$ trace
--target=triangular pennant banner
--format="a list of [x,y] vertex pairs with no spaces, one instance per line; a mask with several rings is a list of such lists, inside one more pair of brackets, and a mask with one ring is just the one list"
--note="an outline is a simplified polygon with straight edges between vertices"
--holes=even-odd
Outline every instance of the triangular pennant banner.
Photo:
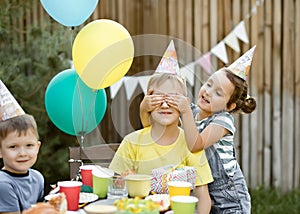
[[228,63],[228,59],[226,50],[225,43],[222,41],[220,42],[215,46],[211,49],[211,53],[212,53],[222,61],[226,64]]
[[118,92],[121,87],[123,83],[123,80],[125,79],[121,78],[120,80],[110,86],[110,91],[111,99],[115,99],[114,98]]
[[251,11],[252,14],[256,14],[257,12],[257,8],[258,7],[254,6]]
[[138,80],[134,77],[126,77],[128,78],[124,79],[124,83],[126,91],[127,100],[130,100],[138,84]]
[[181,68],[180,67],[180,72],[182,76],[184,76],[191,86],[194,86],[194,70],[195,62],[192,62],[188,64]]
[[197,63],[205,70],[208,75],[211,75],[212,73],[211,57],[211,53],[209,52],[207,52],[207,53],[200,57],[196,62]]
[[233,31],[237,37],[245,43],[248,44],[249,42],[246,30],[244,21],[241,21],[234,29]]
[[138,82],[140,86],[141,87],[144,94],[148,93],[147,92],[147,88],[149,80],[151,77],[150,75],[146,76],[142,76],[136,77],[138,80]]
[[240,48],[239,45],[238,40],[234,32],[230,32],[224,39],[225,44],[226,44],[235,51],[239,53],[240,52]]

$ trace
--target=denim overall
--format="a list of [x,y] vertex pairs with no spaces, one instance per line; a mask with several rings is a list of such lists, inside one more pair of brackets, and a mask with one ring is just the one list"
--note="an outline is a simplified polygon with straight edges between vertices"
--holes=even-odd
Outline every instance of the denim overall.
[[[251,214],[251,208],[250,197],[245,179],[238,163],[237,164],[234,175],[230,177],[226,172],[222,164],[222,162],[214,146],[213,145],[206,149],[206,156],[210,166],[214,180],[212,183],[208,184],[209,191],[212,202],[212,207],[210,213],[217,214],[225,214],[229,213],[240,214]],[[213,117],[206,121],[203,130],[213,119]],[[234,154],[235,157],[235,151]]]

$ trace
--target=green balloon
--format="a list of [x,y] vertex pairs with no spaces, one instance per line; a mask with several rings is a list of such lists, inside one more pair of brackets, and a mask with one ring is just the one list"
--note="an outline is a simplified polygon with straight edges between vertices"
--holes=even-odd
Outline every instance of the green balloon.
[[52,122],[61,130],[68,134],[78,136],[87,134],[97,127],[103,118],[107,107],[107,101],[106,94],[104,89],[96,90],[89,88],[80,78],[74,69],[67,69],[57,74],[50,82],[47,87],[45,95],[45,105],[47,113]]

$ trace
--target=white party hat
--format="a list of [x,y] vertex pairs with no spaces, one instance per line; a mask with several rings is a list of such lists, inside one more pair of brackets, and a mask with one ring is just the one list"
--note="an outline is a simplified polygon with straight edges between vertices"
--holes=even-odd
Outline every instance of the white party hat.
[[20,115],[24,115],[25,113],[24,111],[7,88],[1,80],[0,81],[0,122],[5,121],[9,119]]
[[172,39],[162,58],[155,72],[162,73],[168,73],[175,74],[179,75],[180,74],[179,70],[179,66],[177,58],[177,54],[175,48],[175,46],[173,41]]
[[251,65],[254,53],[256,46],[256,45],[254,46],[240,57],[229,66],[228,67],[232,72],[241,78],[245,80],[247,80],[247,79]]

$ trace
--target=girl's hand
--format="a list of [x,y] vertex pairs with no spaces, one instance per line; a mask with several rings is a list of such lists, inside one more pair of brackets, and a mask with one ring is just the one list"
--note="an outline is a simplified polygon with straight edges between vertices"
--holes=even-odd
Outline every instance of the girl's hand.
[[140,109],[141,111],[152,112],[155,108],[159,107],[164,100],[164,96],[162,95],[154,95],[153,92],[154,91],[153,89],[149,89],[147,93],[142,101],[140,105]]
[[169,95],[165,98],[168,104],[172,107],[178,110],[182,114],[189,110],[190,110],[190,99],[187,97],[177,93],[175,94]]

